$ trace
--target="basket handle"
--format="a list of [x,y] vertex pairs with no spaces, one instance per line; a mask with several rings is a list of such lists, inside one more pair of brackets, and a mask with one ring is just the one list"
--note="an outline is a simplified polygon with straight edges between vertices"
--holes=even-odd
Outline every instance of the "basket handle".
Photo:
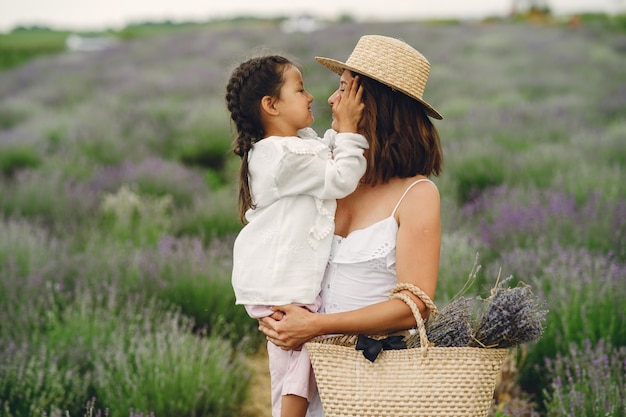
[[401,292],[407,290],[418,297],[426,306],[430,311],[433,316],[438,315],[438,309],[432,300],[425,292],[415,285],[408,283],[399,283],[392,289],[390,298],[399,299],[409,306],[415,318],[420,338],[420,345],[424,353],[425,353],[429,345],[424,322],[421,313],[412,298]]

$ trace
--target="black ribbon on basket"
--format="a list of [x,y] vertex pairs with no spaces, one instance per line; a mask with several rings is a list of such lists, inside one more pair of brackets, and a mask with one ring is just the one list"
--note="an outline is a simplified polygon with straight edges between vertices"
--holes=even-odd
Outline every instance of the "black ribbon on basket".
[[382,350],[395,350],[406,349],[407,346],[403,335],[390,336],[381,340],[373,339],[363,334],[359,334],[357,339],[356,350],[363,350],[363,354],[369,361],[374,362]]

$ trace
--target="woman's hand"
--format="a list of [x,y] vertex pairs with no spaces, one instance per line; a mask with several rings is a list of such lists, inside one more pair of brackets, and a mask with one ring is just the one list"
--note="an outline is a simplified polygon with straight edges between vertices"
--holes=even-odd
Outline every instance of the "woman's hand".
[[358,75],[348,82],[342,94],[333,102],[332,109],[333,114],[337,123],[337,132],[345,132],[356,133],[365,106],[362,100],[363,88],[359,83]]
[[[318,336],[315,333],[314,319],[316,315],[305,308],[292,305],[285,305],[272,308],[276,311],[270,316],[259,319],[259,330],[263,332],[268,340],[284,350],[290,350],[299,349],[302,345],[313,337]],[[277,315],[282,313],[282,319],[276,320]]]

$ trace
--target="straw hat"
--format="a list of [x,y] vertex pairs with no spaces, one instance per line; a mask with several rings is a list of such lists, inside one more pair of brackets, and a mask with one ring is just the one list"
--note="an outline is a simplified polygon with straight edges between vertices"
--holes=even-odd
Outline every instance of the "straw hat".
[[389,37],[376,35],[367,35],[361,37],[348,59],[345,63],[329,58],[319,57],[315,58],[318,62],[337,74],[341,75],[345,69],[367,76],[409,96],[423,104],[426,108],[428,115],[436,119],[443,119],[442,115],[423,99],[423,94],[430,70],[430,63],[422,54],[401,40]]

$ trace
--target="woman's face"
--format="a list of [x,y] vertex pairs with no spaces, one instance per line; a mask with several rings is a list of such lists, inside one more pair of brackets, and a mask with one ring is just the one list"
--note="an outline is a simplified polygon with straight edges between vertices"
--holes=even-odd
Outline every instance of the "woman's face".
[[[343,93],[347,85],[354,77],[351,71],[345,69],[340,78],[339,87],[329,96],[328,100],[328,104],[332,107],[335,102]],[[337,130],[336,122],[333,114],[332,124],[331,122],[331,128]]]

